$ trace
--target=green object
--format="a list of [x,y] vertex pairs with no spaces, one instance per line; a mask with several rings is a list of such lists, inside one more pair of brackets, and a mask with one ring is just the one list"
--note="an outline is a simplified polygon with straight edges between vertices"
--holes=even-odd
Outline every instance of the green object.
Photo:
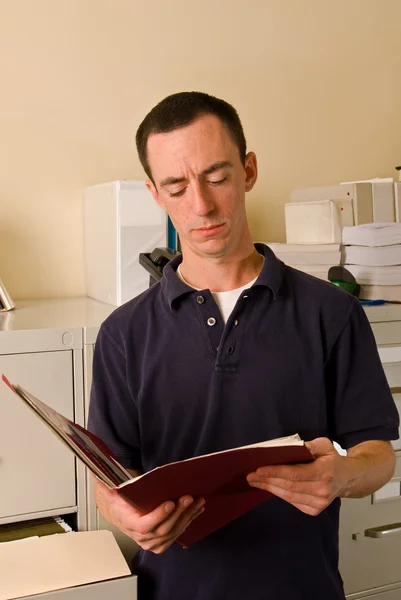
[[331,283],[341,288],[349,293],[353,295],[357,295],[355,293],[357,289],[357,284],[353,282],[349,282],[341,280],[331,280]]
[[328,272],[328,280],[333,284],[339,287],[345,291],[358,298],[360,291],[360,286],[355,279],[355,277],[342,265],[338,265],[330,268]]

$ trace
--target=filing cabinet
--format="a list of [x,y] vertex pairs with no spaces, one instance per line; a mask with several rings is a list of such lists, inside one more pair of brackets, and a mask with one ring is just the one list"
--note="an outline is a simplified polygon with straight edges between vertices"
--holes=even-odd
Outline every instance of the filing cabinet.
[[357,594],[369,590],[382,588],[390,584],[394,585],[399,584],[399,588],[397,600],[401,600],[401,495],[400,491],[401,473],[401,454],[397,458],[397,466],[393,480],[381,491],[368,497],[360,499],[346,499],[342,500],[340,535],[340,568],[344,581],[347,598],[360,598]]
[[[349,600],[401,600],[401,440],[393,441],[393,446],[396,453],[396,469],[392,480],[376,493],[361,499],[343,499],[340,520],[340,569],[344,582],[346,595]],[[371,324],[378,348],[379,353],[388,382],[398,409],[401,414],[401,305],[389,304],[380,306],[365,307],[365,311]]]
[[[11,395],[8,389],[2,385],[0,391],[0,442],[2,495],[0,495],[0,523],[42,515],[56,512],[56,514],[74,512],[78,510],[75,480],[76,472],[75,460],[73,456],[21,401]],[[53,407],[64,414],[70,419],[74,420],[73,389],[73,368],[71,352],[58,350],[47,352],[24,353],[0,356],[0,370],[13,382],[17,382],[41,398],[46,398]]]
[[[20,301],[13,312],[0,313],[0,374],[4,373],[11,382],[19,384],[70,419],[82,425],[85,421],[84,333],[94,326],[97,331],[101,322],[111,313],[114,307],[86,298],[63,300]],[[88,530],[87,477],[86,469],[82,464],[27,407],[2,384],[0,388],[0,524],[58,515],[68,518],[78,530]],[[114,597],[124,600],[137,600],[137,583],[135,575],[34,595],[39,600],[105,600]]]
[[[84,400],[83,327],[100,324],[113,309],[111,306],[85,298],[63,300],[20,301],[13,311],[0,313],[0,373],[4,373],[11,382],[19,384],[69,418],[84,426],[85,421]],[[73,526],[80,530],[87,529],[86,469],[38,418],[2,384],[0,388],[0,471],[2,486],[0,498],[0,524],[54,515],[73,515]]]
[[[0,496],[0,524],[47,516],[74,514],[77,526],[83,530],[86,526],[85,493],[85,476],[84,469],[71,454],[22,402],[12,396],[5,385],[0,385],[0,471],[2,492]],[[11,382],[18,383],[70,418],[83,424],[83,392],[80,383],[82,379],[82,335],[80,327],[62,327],[49,330],[36,329],[29,327],[31,313],[28,309],[28,314],[22,312],[4,313],[0,314],[0,373],[4,373]]]

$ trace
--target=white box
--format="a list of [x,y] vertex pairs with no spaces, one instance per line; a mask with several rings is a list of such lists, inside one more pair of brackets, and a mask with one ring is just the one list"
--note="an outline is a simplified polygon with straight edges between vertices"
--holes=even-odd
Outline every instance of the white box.
[[285,204],[285,219],[287,243],[317,243],[341,243],[342,239],[342,228],[345,226],[354,226],[352,200],[325,200],[314,202],[292,202]]
[[372,184],[369,182],[356,182],[354,183],[347,183],[335,185],[321,186],[317,186],[293,190],[291,194],[291,202],[305,202],[320,201],[329,199],[344,200],[353,199],[354,225],[364,224],[373,222]]
[[149,275],[139,263],[139,254],[143,252],[151,252],[154,248],[167,246],[167,215],[156,203],[143,181],[116,181],[108,183],[85,187],[84,192],[84,254],[87,295],[92,298],[115,306],[119,306],[149,288]]

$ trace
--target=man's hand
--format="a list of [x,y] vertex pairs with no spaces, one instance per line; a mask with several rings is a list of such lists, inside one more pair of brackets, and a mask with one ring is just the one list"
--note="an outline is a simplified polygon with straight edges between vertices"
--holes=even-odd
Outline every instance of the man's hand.
[[203,512],[205,502],[203,498],[194,499],[190,496],[184,496],[176,502],[169,501],[165,502],[148,514],[143,514],[126,501],[115,491],[110,489],[99,481],[95,479],[95,495],[98,508],[105,519],[116,526],[124,533],[133,539],[142,549],[151,551],[157,554],[163,553],[181,535],[191,522]]
[[369,494],[378,489],[391,478],[394,471],[395,462],[394,453],[390,443],[382,441],[371,441],[362,443],[351,449],[346,457],[339,455],[330,440],[326,438],[318,438],[306,444],[315,459],[312,463],[292,465],[280,465],[261,467],[256,472],[249,474],[247,478],[251,486],[266,490],[290,503],[303,512],[313,516],[320,514],[336,497],[361,497]]

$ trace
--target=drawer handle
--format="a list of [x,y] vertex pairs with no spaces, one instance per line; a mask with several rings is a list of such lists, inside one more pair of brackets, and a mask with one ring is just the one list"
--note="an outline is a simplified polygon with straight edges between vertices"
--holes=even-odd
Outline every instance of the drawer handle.
[[393,386],[395,387],[390,387],[390,390],[392,394],[401,393],[401,387]]
[[367,529],[364,533],[366,537],[375,538],[381,538],[385,537],[389,535],[401,533],[401,523],[394,523],[392,524],[386,525],[379,527],[371,528]]

